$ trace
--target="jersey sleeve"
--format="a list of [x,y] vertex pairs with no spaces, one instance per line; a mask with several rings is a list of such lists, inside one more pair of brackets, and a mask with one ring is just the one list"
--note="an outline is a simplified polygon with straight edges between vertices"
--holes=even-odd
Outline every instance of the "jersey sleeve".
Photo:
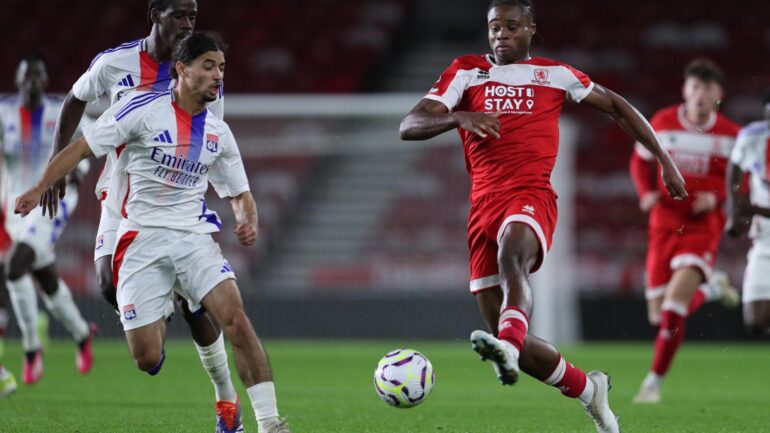
[[221,137],[222,143],[222,153],[213,164],[209,173],[209,181],[212,185],[220,198],[233,197],[250,190],[248,180],[240,153],[232,133],[228,128],[227,133]]
[[462,63],[459,59],[455,59],[452,63],[441,75],[438,80],[424,98],[434,100],[440,102],[446,106],[450,112],[458,105],[462,98],[470,83],[470,69],[465,69]]
[[568,99],[574,102],[580,102],[593,90],[594,84],[591,80],[588,75],[568,65],[561,65],[564,67],[567,78],[565,91]]
[[141,110],[136,110],[136,103],[132,104],[135,98],[127,98],[115,104],[107,110],[93,123],[83,128],[83,135],[89,147],[96,157],[103,156],[122,144],[126,143],[134,136],[138,135],[138,130],[142,122]]
[[104,78],[107,66],[105,62],[105,56],[98,56],[93,62],[86,72],[85,71],[72,87],[72,93],[78,100],[89,102],[94,102],[107,91]]
[[741,168],[743,172],[749,171],[750,165],[748,150],[752,142],[752,136],[744,131],[741,131],[738,135],[736,141],[730,154],[730,161]]

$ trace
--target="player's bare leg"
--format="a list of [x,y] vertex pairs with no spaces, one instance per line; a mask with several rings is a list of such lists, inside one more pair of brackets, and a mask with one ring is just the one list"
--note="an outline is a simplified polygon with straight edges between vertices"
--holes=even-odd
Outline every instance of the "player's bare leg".
[[647,307],[648,321],[652,326],[656,327],[660,326],[662,309],[663,300],[663,296],[652,299],[647,299]]
[[159,373],[165,360],[164,344],[166,329],[166,321],[164,317],[155,322],[138,328],[125,331],[127,341],[130,353],[137,368],[151,375],[155,375]]
[[[540,246],[534,232],[526,225],[514,223],[508,225],[503,234],[498,255],[498,264],[502,283],[500,288],[480,292],[476,296],[484,319],[491,332],[475,331],[471,337],[474,348],[482,357],[492,360],[501,380],[506,385],[506,366],[515,358],[516,367],[535,378],[560,389],[565,396],[580,399],[599,432],[619,432],[617,420],[609,407],[607,396],[610,387],[608,376],[600,372],[585,373],[566,361],[552,345],[528,332],[528,318],[532,308],[532,297],[529,282],[529,270],[537,258]],[[511,340],[521,335],[520,345],[518,349]]]
[[766,336],[770,335],[770,300],[759,300],[745,303],[744,304],[743,308],[744,324],[747,330],[751,335],[758,336]]
[[97,281],[101,293],[104,299],[118,312],[118,305],[116,297],[116,289],[113,283],[112,254],[97,258],[94,263],[96,271]]
[[685,331],[685,321],[688,314],[690,303],[700,284],[705,280],[702,271],[692,266],[675,270],[666,288],[661,309],[661,321],[659,331],[655,343],[653,360],[651,370],[643,381],[639,392],[633,401],[637,403],[657,403],[661,400],[660,391],[663,378],[668,370],[679,347],[684,339]]
[[251,323],[244,310],[240,293],[234,280],[228,279],[220,283],[205,296],[202,303],[220,325],[225,335],[231,343],[239,376],[242,382],[247,389],[257,420],[260,432],[273,433],[289,433],[288,427],[279,417],[270,367],[266,352],[257,336]]

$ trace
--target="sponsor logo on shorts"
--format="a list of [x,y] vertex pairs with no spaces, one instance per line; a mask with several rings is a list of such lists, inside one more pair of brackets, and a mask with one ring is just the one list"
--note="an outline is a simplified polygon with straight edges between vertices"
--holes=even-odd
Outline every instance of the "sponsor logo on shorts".
[[220,273],[224,273],[233,272],[233,270],[231,266],[229,264],[227,260],[224,260],[222,268],[221,267]]
[[99,250],[104,246],[104,242],[103,235],[99,235],[96,240],[96,245],[95,249],[98,250]]
[[522,207],[522,211],[531,215],[534,215],[535,211],[535,210],[534,206],[530,205],[526,205]]
[[125,319],[128,320],[133,320],[137,315],[134,304],[129,304],[123,307],[123,314]]

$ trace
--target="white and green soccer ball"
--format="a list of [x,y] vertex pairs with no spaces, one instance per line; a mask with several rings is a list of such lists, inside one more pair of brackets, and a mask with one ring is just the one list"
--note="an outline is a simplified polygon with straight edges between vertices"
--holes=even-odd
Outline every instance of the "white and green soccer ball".
[[388,353],[380,360],[374,373],[374,385],[377,393],[381,399],[390,405],[399,408],[409,408],[417,405],[424,401],[431,393],[435,382],[435,374],[431,363],[423,354],[411,349],[397,349]]

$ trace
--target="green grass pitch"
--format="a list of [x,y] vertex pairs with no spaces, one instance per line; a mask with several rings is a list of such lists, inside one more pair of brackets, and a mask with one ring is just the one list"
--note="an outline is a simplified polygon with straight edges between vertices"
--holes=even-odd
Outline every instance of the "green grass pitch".
[[[276,380],[279,405],[282,415],[287,416],[294,433],[446,433],[593,432],[593,426],[578,402],[561,396],[557,391],[526,376],[514,387],[499,386],[490,366],[478,360],[465,341],[442,343],[424,342],[266,341]],[[31,387],[20,385],[18,392],[0,401],[0,432],[82,433],[99,432],[214,432],[213,390],[199,362],[192,343],[178,340],[167,343],[167,360],[160,374],[153,378],[133,368],[124,341],[97,340],[95,346],[96,364],[90,376],[79,376],[74,369],[74,345],[59,340],[46,350],[45,375],[40,383]],[[629,403],[649,365],[651,344],[590,344],[564,349],[566,358],[582,368],[609,370],[614,384],[609,398],[625,432],[770,432],[770,348],[763,344],[747,345],[716,343],[709,345],[685,344],[664,386],[663,403],[656,406],[640,406]],[[421,351],[432,360],[436,373],[436,388],[426,402],[412,409],[393,409],[380,400],[372,386],[373,369],[381,356],[391,349],[407,346]],[[6,342],[5,364],[20,378],[21,350],[17,342]],[[243,400],[246,432],[256,432],[256,424],[247,397],[231,365],[239,395]]]

